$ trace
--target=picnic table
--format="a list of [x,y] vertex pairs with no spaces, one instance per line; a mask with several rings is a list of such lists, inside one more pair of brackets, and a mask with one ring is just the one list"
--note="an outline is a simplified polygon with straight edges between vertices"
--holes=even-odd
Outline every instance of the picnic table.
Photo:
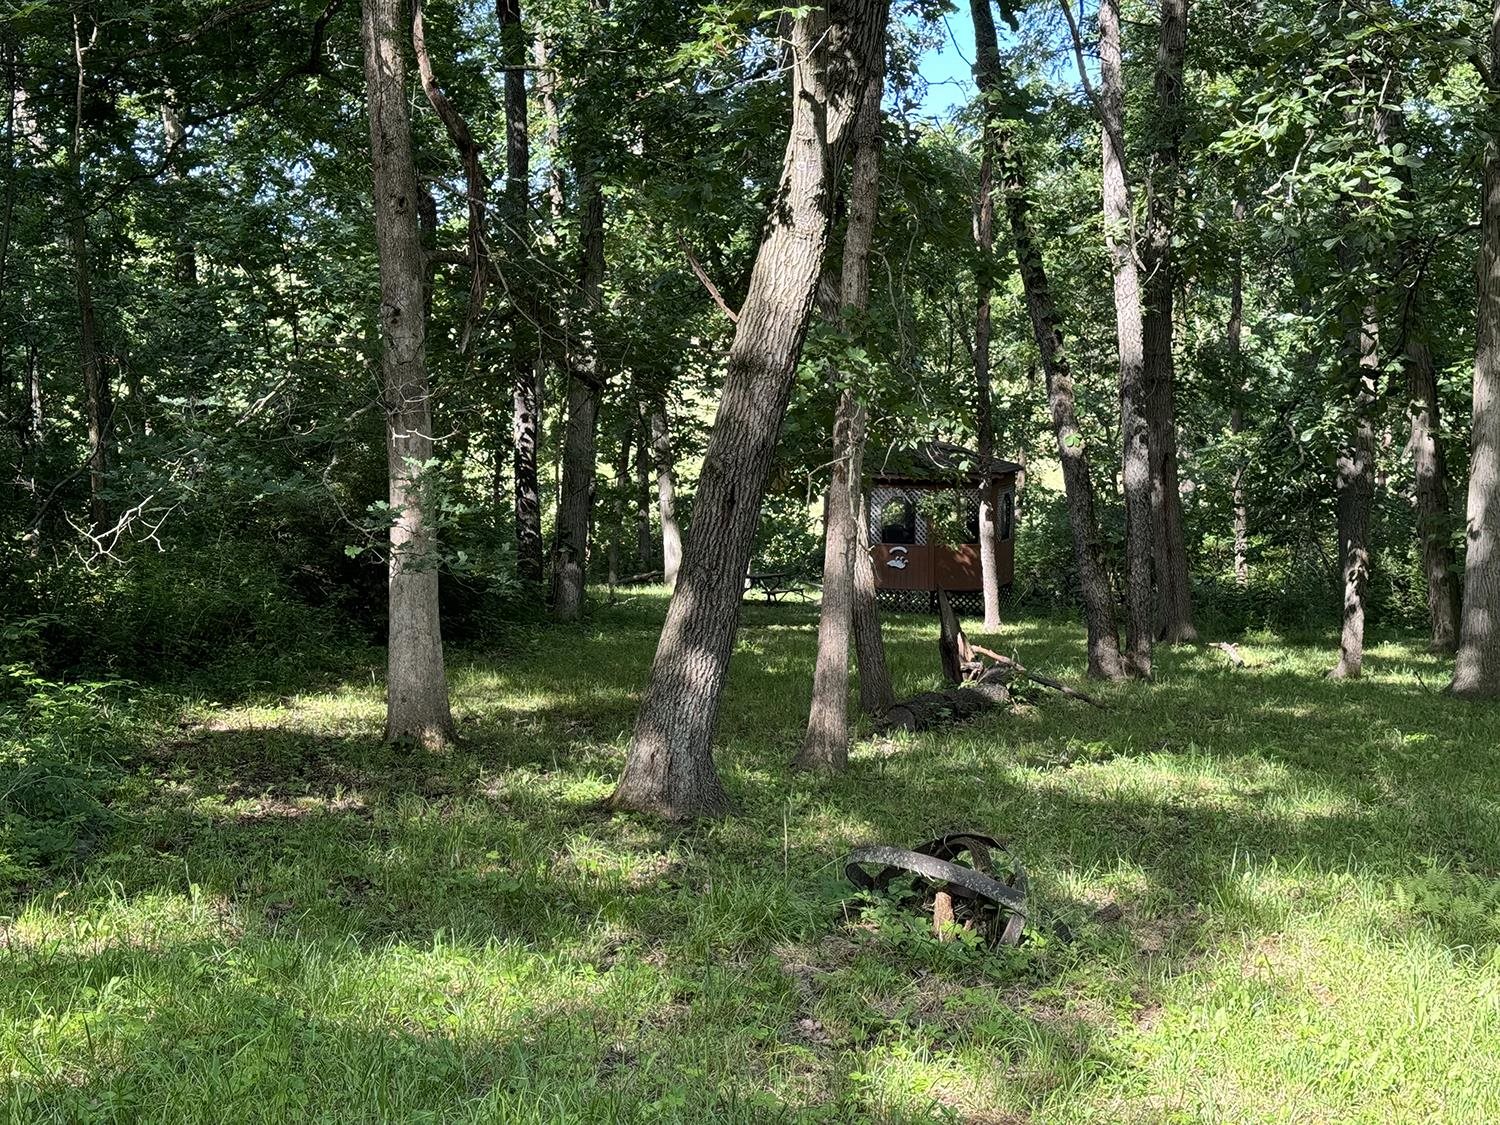
[[773,603],[788,595],[806,596],[806,584],[795,571],[752,571],[747,574],[744,588],[746,592],[757,591],[763,594],[767,603]]

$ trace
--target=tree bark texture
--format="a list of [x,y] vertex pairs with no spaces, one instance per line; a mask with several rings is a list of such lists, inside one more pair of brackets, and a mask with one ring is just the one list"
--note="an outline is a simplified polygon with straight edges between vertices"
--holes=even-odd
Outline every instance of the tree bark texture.
[[729,801],[712,761],[712,740],[739,615],[741,595],[777,435],[785,413],[827,245],[831,196],[842,151],[871,70],[882,69],[888,3],[882,0],[845,0],[807,11],[792,23],[792,120],[780,186],[759,249],[729,355],[721,400],[706,452],[685,553],[614,802],[616,807],[652,811],[674,818],[724,813]]
[[[838,395],[833,427],[831,480],[825,497],[825,543],[818,641],[811,705],[803,745],[793,764],[801,768],[838,772],[846,768],[850,738],[848,708],[850,642],[854,625],[856,554],[866,545],[859,520],[863,487],[864,409],[853,389],[844,386]],[[852,139],[853,152],[846,227],[842,257],[837,316],[847,309],[863,312],[867,308],[870,284],[869,260],[878,208],[883,67],[870,72]],[[843,383],[835,371],[834,386]]]
[[[1473,388],[1471,454],[1466,513],[1466,553],[1459,643],[1452,689],[1460,697],[1495,699],[1500,696],[1500,135],[1489,136],[1485,155],[1479,258],[1476,271],[1478,288],[1477,341]],[[1500,2],[1493,8],[1491,40],[1492,67],[1500,64]]]
[[362,33],[371,140],[375,227],[380,270],[381,365],[387,421],[389,499],[393,520],[389,534],[388,685],[387,739],[412,738],[431,748],[447,742],[452,731],[440,628],[435,534],[429,522],[428,465],[433,453],[429,384],[425,367],[424,264],[417,214],[418,192],[407,109],[405,65],[401,50],[402,0],[363,0]]
[[[1091,677],[1115,680],[1122,676],[1115,610],[1094,507],[1094,496],[1082,434],[1078,425],[1073,379],[1042,254],[1032,229],[1025,166],[1012,122],[1004,121],[996,134],[995,161],[1005,202],[1008,224],[1028,310],[1045,377],[1049,407],[1058,448],[1088,636],[1088,672]],[[970,0],[978,58],[992,52],[998,58],[997,38],[989,0]],[[1001,91],[978,69],[975,77],[986,97],[998,97]]]
[[1148,189],[1145,234],[1141,248],[1145,270],[1143,320],[1146,402],[1149,427],[1153,538],[1153,564],[1157,603],[1157,638],[1169,644],[1192,642],[1198,637],[1193,622],[1190,584],[1179,484],[1175,412],[1174,293],[1179,276],[1171,252],[1184,129],[1183,75],[1188,23],[1188,0],[1162,0],[1155,86],[1156,114],[1151,126],[1152,165]]
[[1118,0],[1101,0],[1098,13],[1099,26],[1102,199],[1105,239],[1112,265],[1119,365],[1123,487],[1125,504],[1127,631],[1125,657],[1126,672],[1138,678],[1150,678],[1152,641],[1155,631],[1155,608],[1152,586],[1153,535],[1150,426],[1146,411],[1146,386],[1140,280],[1136,260],[1132,203],[1125,171],[1124,89]]
[[575,620],[581,611],[587,567],[589,531],[595,492],[598,395],[601,379],[597,342],[597,320],[602,310],[602,289],[605,267],[603,194],[597,181],[581,171],[577,178],[579,184],[581,257],[578,289],[580,322],[568,334],[567,364],[569,373],[568,407],[561,478],[562,496],[559,508],[553,559],[553,587],[554,615],[560,620]]

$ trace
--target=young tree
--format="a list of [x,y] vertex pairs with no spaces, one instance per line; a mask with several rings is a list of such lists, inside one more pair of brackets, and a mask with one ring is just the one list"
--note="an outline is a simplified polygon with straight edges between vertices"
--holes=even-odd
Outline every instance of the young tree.
[[828,239],[830,204],[841,156],[870,72],[881,67],[889,0],[840,0],[803,11],[791,24],[792,118],[781,180],[736,325],[714,428],[707,449],[684,558],[614,801],[615,807],[657,812],[673,818],[723,813],[729,802],[712,760],[712,738],[739,615],[741,593],[778,431],[785,414]]
[[[833,429],[831,480],[825,496],[825,544],[819,629],[811,706],[803,745],[793,764],[800,768],[838,772],[847,766],[849,738],[848,689],[850,643],[854,612],[856,555],[864,548],[866,533],[860,524],[863,490],[864,408],[852,387],[844,386],[839,391]],[[871,71],[855,128],[848,212],[835,317],[847,310],[862,313],[868,306],[870,280],[869,261],[878,207],[883,67]]]
[[430,523],[428,486],[433,449],[429,384],[425,366],[424,257],[418,226],[418,189],[407,110],[406,69],[402,50],[403,0],[363,0],[361,27],[370,129],[375,228],[380,268],[381,366],[386,414],[391,524],[389,535],[388,682],[387,739],[412,738],[431,748],[443,745],[452,733],[441,638],[434,532]]
[[[1479,257],[1477,265],[1477,341],[1473,388],[1471,458],[1466,510],[1467,542],[1459,642],[1451,691],[1466,698],[1500,698],[1500,135],[1491,123],[1485,151]],[[1496,0],[1492,14],[1486,106],[1491,115],[1500,107],[1500,89],[1495,85],[1500,72],[1500,0]]]
[[[994,425],[992,395],[991,355],[994,237],[994,149],[999,107],[988,98],[983,104],[980,141],[981,155],[973,228],[979,264],[975,272],[976,300],[972,351],[976,393],[977,457],[986,466],[994,459]],[[999,540],[996,491],[988,475],[979,506],[979,537],[984,631],[992,632],[1000,628],[1000,596],[998,570]],[[977,60],[987,70],[998,67],[999,58]],[[998,76],[987,79],[992,86]]]
[[[1050,413],[1058,449],[1088,635],[1088,673],[1095,678],[1118,680],[1123,675],[1114,605],[1094,505],[1093,487],[1076,409],[1074,383],[1042,254],[1032,229],[1029,191],[1014,122],[1006,119],[996,133],[995,157],[1005,204],[1012,245],[1022,283],[1026,305],[1045,376]],[[970,0],[976,43],[975,78],[982,97],[1000,102],[1005,93],[1000,85],[999,51],[990,0]]]
[[68,182],[66,191],[69,207],[69,240],[78,313],[78,354],[86,407],[90,517],[91,530],[96,537],[106,534],[110,514],[104,497],[113,415],[113,397],[109,375],[100,352],[98,321],[94,300],[86,191],[83,168],[84,125],[87,91],[87,56],[99,37],[99,27],[96,22],[85,39],[81,15],[75,13],[72,18],[75,77],[72,136],[68,151]]
[[[1244,266],[1239,241],[1239,229],[1245,218],[1245,208],[1242,200],[1236,199],[1233,205],[1235,228],[1230,266],[1231,276],[1230,308],[1227,329],[1227,350],[1232,399],[1230,418],[1230,431],[1234,436],[1243,433],[1246,427],[1245,408],[1248,386],[1243,371]],[[1236,584],[1244,588],[1249,582],[1248,548],[1249,535],[1248,491],[1246,487],[1247,466],[1244,456],[1237,453],[1232,471],[1231,488],[1233,551],[1233,564]]]

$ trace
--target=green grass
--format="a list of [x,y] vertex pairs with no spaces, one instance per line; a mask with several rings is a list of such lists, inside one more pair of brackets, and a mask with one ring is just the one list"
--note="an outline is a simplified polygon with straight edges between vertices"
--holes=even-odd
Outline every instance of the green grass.
[[[442,757],[381,746],[382,705],[368,653],[343,684],[250,701],[156,700],[138,726],[118,833],[67,877],[25,887],[0,908],[0,1096],[10,1121],[761,1121],[1484,1121],[1500,1119],[1500,712],[1443,698],[1446,669],[1413,642],[1385,641],[1370,651],[1362,683],[1326,682],[1332,650],[1252,637],[1239,671],[1211,648],[1160,652],[1158,685],[1100,689],[1107,713],[1051,696],[959,729],[858,744],[843,778],[816,780],[787,771],[806,715],[816,615],[808,607],[748,607],[723,712],[718,759],[739,811],[726,821],[681,827],[605,811],[665,603],[649,592],[597,613],[581,629],[518,631],[506,651],[455,655],[452,686],[465,742]],[[963,826],[1006,837],[1031,870],[1036,901],[1075,929],[1073,943],[1046,937],[1002,954],[937,944],[892,916],[873,926],[846,912],[841,856],[860,842],[912,843]],[[998,643],[1036,668],[1075,678],[1083,666],[1082,633],[1070,623],[1024,620],[1004,628]],[[895,675],[902,694],[931,686],[937,662],[932,621],[906,616],[887,622]],[[1122,921],[1092,922],[1104,902],[1122,906]]]

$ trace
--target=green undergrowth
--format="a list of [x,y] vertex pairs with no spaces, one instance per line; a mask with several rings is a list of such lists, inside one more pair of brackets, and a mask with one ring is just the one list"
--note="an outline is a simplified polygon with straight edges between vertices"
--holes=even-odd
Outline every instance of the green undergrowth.
[[[11,1121],[1305,1121],[1500,1120],[1500,714],[1440,694],[1447,673],[1415,640],[1385,639],[1367,656],[1367,678],[1353,684],[1324,679],[1330,646],[1250,636],[1235,669],[1217,649],[1188,647],[1159,652],[1156,685],[1097,688],[1103,711],[1049,694],[966,726],[901,738],[861,737],[846,775],[813,779],[788,770],[807,712],[815,610],[748,606],[720,722],[719,764],[738,806],[727,820],[681,827],[605,809],[665,607],[657,591],[598,608],[583,626],[508,633],[504,651],[461,652],[451,658],[455,709],[464,739],[439,755],[384,747],[379,656],[353,649],[342,682],[217,701],[200,688],[21,684],[12,670],[1,792],[7,792],[3,905],[0,905],[0,1099]],[[1030,872],[1040,922],[1026,945],[997,954],[964,941],[939,944],[893,903],[860,912],[844,879],[842,856],[861,843],[913,844],[947,830],[975,829],[1006,838]],[[1026,664],[1074,680],[1084,664],[1081,631],[1072,622],[1018,619],[987,642]],[[898,693],[933,686],[935,625],[908,615],[886,622]],[[54,816],[15,805],[25,760],[70,770]],[[17,837],[63,822],[50,843]]]

